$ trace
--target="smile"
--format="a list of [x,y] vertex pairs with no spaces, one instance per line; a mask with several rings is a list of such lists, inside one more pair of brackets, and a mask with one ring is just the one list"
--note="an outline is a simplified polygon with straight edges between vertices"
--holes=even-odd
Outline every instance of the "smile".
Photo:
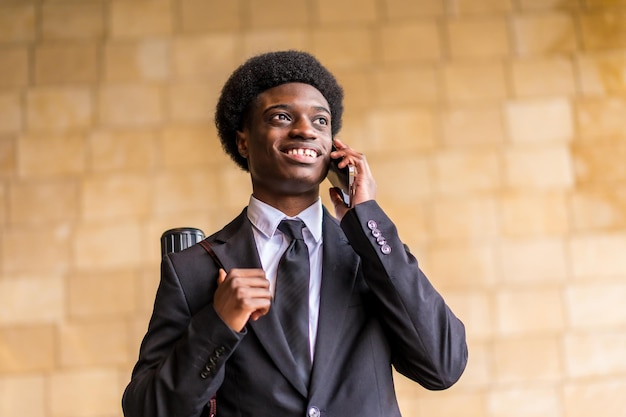
[[317,158],[319,155],[317,151],[313,149],[307,148],[294,148],[286,151],[285,153],[289,155],[302,157]]

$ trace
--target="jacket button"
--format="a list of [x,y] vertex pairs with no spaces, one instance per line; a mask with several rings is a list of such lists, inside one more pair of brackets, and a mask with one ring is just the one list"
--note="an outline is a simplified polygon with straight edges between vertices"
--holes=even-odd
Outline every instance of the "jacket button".
[[376,222],[377,221],[371,220],[370,219],[367,223],[368,228],[371,230],[373,230],[377,228],[378,226]]
[[386,255],[388,255],[392,251],[391,247],[387,244],[383,244],[381,247],[381,252]]
[[319,409],[317,407],[313,406],[314,407],[309,408],[307,415],[309,417],[320,417],[321,414]]

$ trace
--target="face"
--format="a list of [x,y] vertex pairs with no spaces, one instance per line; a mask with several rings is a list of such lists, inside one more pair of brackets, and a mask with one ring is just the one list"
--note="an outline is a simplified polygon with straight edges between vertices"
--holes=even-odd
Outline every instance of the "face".
[[304,83],[288,83],[267,90],[260,94],[252,104],[243,130],[237,133],[237,143],[240,154],[247,159],[255,196],[260,199],[267,195],[275,196],[318,195],[319,185],[326,176],[332,143],[331,124],[331,116],[328,103],[324,97],[316,88]]

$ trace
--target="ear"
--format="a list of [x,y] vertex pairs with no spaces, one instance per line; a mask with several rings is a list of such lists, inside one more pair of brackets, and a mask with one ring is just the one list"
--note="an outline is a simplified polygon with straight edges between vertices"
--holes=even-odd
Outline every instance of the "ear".
[[245,132],[243,131],[237,131],[236,134],[236,140],[238,151],[239,153],[242,157],[247,159],[248,155],[248,145],[247,136]]

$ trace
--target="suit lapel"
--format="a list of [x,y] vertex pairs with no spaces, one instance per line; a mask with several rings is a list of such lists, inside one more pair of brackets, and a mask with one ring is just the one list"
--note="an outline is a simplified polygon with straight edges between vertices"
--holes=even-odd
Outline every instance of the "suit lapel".
[[323,233],[323,256],[322,277],[318,326],[310,389],[313,394],[318,384],[324,384],[324,377],[327,373],[326,368],[333,365],[334,352],[343,339],[336,333],[342,328],[351,296],[353,292],[358,264],[358,257],[348,242],[340,227],[325,209]]
[[[244,210],[241,214],[222,230],[209,239],[213,240],[212,245],[215,254],[227,272],[233,268],[262,268],[255,243],[251,225]],[[305,396],[307,395],[307,388],[297,374],[295,362],[289,348],[281,326],[277,316],[271,307],[269,313],[255,321],[250,321],[247,327],[252,330],[282,374]]]

